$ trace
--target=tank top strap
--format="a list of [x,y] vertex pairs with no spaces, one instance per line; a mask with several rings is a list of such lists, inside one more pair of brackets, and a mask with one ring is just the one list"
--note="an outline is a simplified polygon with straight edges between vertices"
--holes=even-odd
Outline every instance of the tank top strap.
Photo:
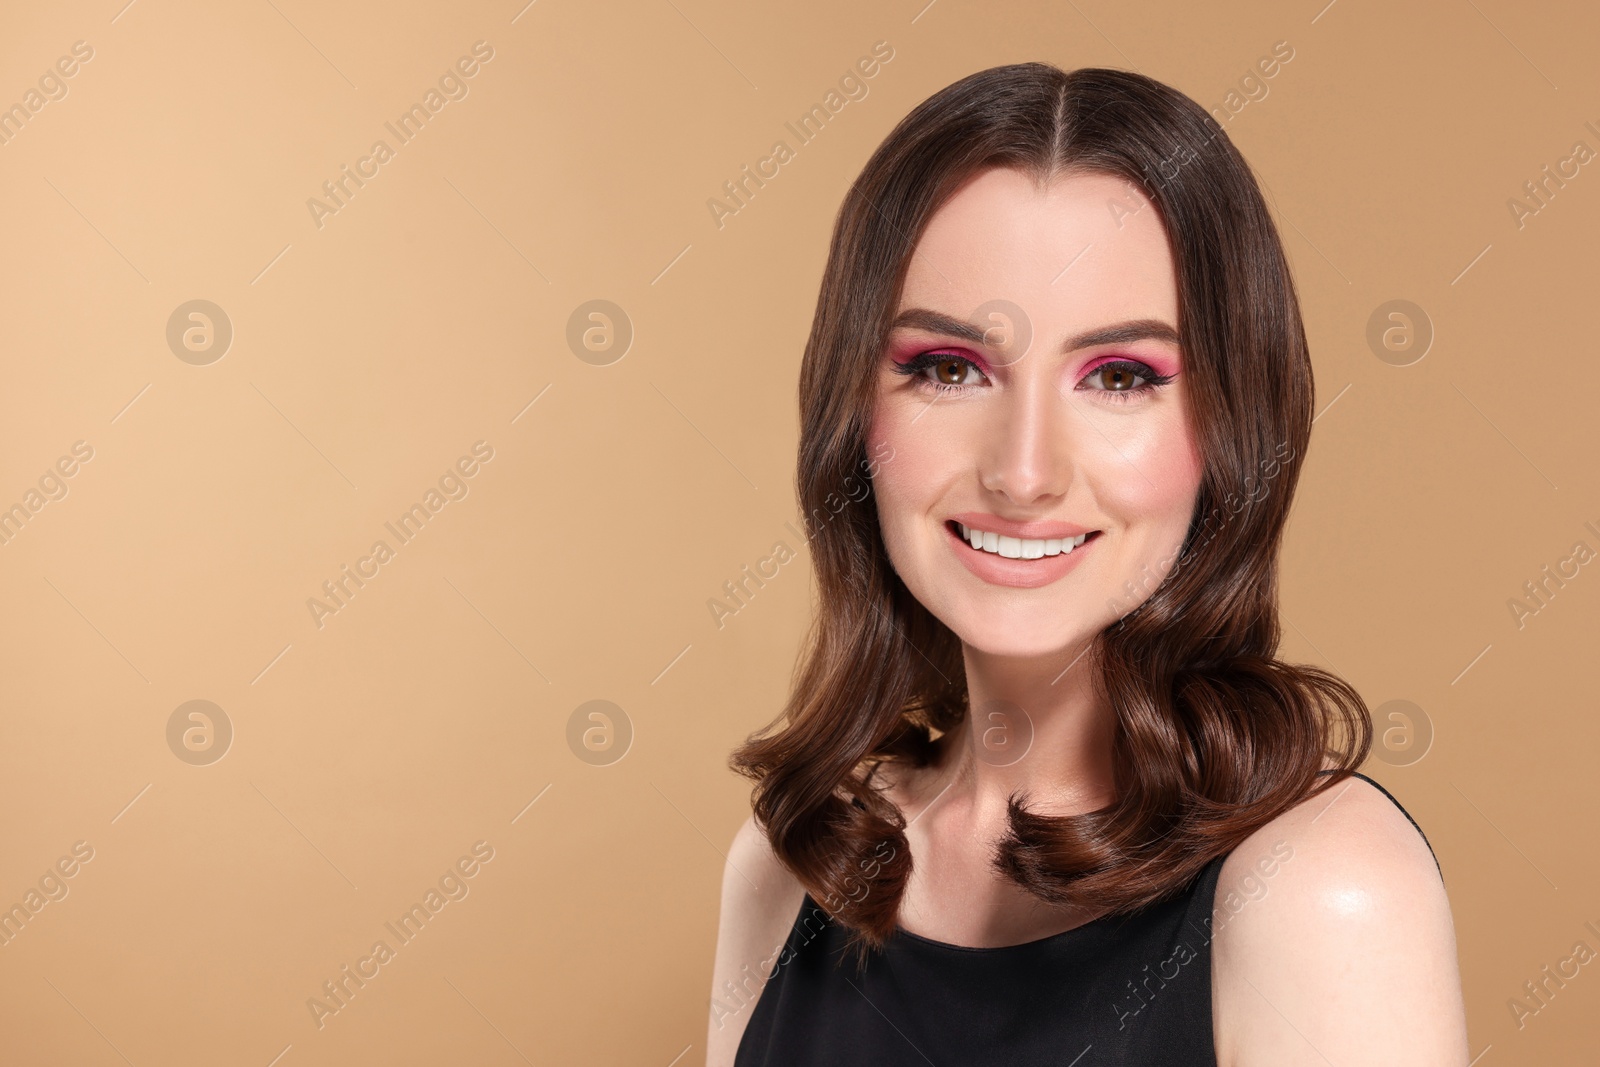
[[[1442,880],[1442,867],[1439,862],[1437,855],[1417,821],[1383,785],[1369,776],[1359,771],[1352,771],[1350,775],[1363,779],[1376,788],[1395,805],[1419,833],[1434,859]],[[1318,770],[1317,775],[1335,773],[1335,769]]]
[[[1400,810],[1417,831],[1428,848],[1442,879],[1442,866],[1439,861],[1437,855],[1425,833],[1412,815],[1381,783],[1360,771],[1351,771],[1352,776],[1360,778],[1372,785]],[[879,760],[874,762],[863,780],[863,784],[869,785],[884,761]],[[1325,774],[1335,773],[1335,769],[1327,769],[1316,772],[1318,776]],[[857,798],[852,803],[859,808],[865,808]]]

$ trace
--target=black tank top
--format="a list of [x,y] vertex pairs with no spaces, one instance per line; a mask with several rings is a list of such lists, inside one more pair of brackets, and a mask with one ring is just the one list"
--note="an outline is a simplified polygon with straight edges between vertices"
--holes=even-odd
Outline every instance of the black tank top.
[[[1052,936],[1012,946],[976,948],[946,944],[897,928],[859,975],[842,930],[808,894],[750,1018],[736,1055],[735,1067],[997,1065],[1008,1067],[1095,1067],[1160,1064],[1164,1067],[1216,1067],[1211,1000],[1211,937],[1216,889],[1225,854],[1208,863],[1181,894],[1132,914],[1105,916]],[[1414,819],[1378,782],[1356,771],[1392,801],[1422,834]]]

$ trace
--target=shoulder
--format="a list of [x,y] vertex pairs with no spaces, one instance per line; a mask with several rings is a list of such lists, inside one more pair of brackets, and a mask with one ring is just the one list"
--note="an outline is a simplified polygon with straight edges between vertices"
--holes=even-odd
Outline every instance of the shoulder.
[[751,815],[738,829],[727,849],[722,882],[717,941],[713,968],[707,1051],[707,1066],[731,1065],[755,1003],[783,945],[806,892],[773,851],[767,837]]
[[1461,1064],[1469,1058],[1452,917],[1441,877],[1427,843],[1400,808],[1369,782],[1352,776],[1293,806],[1242,843],[1222,864],[1213,913],[1213,1018],[1220,1067],[1339,1062],[1408,1065]]

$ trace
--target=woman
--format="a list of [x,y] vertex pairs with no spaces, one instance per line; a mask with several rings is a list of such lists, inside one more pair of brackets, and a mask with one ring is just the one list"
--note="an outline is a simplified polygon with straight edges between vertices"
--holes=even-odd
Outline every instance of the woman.
[[1418,826],[1359,766],[1370,748],[1371,722],[1359,694],[1327,671],[1277,660],[1276,557],[1311,428],[1314,382],[1296,296],[1278,236],[1247,165],[1207,113],[1183,94],[1138,74],[1027,63],[980,71],[933,95],[898,125],[868,162],[839,213],[802,371],[799,486],[821,593],[816,623],[785,715],[734,753],[733,766],[756,781],[752,814],[727,855],[709,1034],[709,1064],[1349,1064],[1462,1065],[1468,1058],[1453,927],[1440,871]]

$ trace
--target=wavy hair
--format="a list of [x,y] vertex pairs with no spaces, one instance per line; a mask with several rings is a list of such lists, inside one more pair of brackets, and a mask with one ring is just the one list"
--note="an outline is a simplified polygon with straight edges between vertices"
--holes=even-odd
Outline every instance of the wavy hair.
[[[1097,688],[1115,714],[1112,756],[1116,799],[1104,808],[1063,818],[1035,813],[1011,796],[1008,829],[992,858],[996,869],[1048,903],[1127,914],[1184,890],[1205,866],[1290,807],[1345,778],[1365,760],[1371,744],[1371,715],[1356,690],[1328,671],[1278,660],[1277,557],[1313,419],[1313,373],[1293,281],[1274,223],[1248,166],[1211,115],[1180,91],[1134,72],[1021,63],[979,71],[940,90],[907,114],[875,151],[849,191],[836,219],[799,381],[801,428],[796,482],[816,571],[819,601],[783,713],[733,751],[731,768],[754,781],[752,809],[779,859],[849,933],[861,963],[893,933],[911,866],[903,812],[861,773],[867,764],[887,759],[924,767],[936,756],[935,733],[949,733],[969,712],[960,640],[909,593],[889,563],[871,494],[838,493],[876,463],[865,451],[880,361],[911,255],[929,219],[964,182],[987,168],[1013,167],[1042,184],[1067,173],[1094,172],[1126,179],[1140,188],[1158,209],[1175,262],[1181,343],[1203,471],[1194,514],[1175,564],[1146,599],[1097,634],[1091,646]],[[1325,758],[1338,768],[1318,781]]]

